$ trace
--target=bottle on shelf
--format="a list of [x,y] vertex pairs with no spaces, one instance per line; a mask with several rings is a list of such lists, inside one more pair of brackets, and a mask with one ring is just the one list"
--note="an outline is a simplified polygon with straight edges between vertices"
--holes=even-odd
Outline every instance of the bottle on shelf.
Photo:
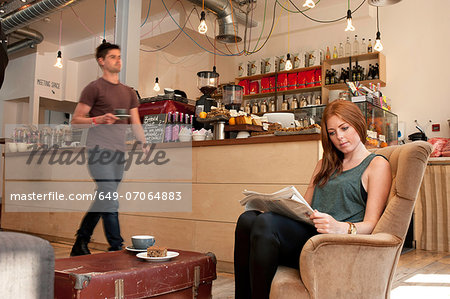
[[346,72],[344,68],[341,68],[341,73],[339,79],[339,83],[343,83],[347,82],[345,80],[345,72]]
[[358,55],[359,53],[359,43],[357,37],[357,35],[355,35],[355,39],[353,43],[353,55]]
[[281,105],[281,110],[289,110],[289,104],[286,99],[283,99],[283,101]]
[[342,43],[340,43],[338,52],[338,56],[339,58],[344,57],[344,48]]
[[298,100],[296,96],[294,96],[291,103],[291,109],[295,109],[299,108],[299,104]]
[[306,107],[308,104],[308,102],[305,96],[302,96],[300,103],[300,107]]
[[172,115],[173,117],[172,135],[172,142],[176,142],[178,141],[178,137],[180,128],[179,117],[179,112],[177,111]]
[[330,70],[326,70],[325,83],[325,85],[329,85],[330,83],[330,76],[331,76],[330,72],[331,72]]
[[259,113],[259,106],[257,101],[255,101],[252,106],[251,113],[255,114]]
[[315,99],[314,104],[317,105],[321,105],[321,97],[322,96],[318,95],[317,96]]
[[244,111],[245,113],[249,114],[251,113],[251,109],[250,104],[248,101],[245,106]]
[[269,112],[275,112],[276,110],[276,106],[275,101],[273,98],[270,102],[269,107]]
[[372,64],[369,64],[369,69],[367,75],[367,80],[372,80],[373,78],[373,68]]
[[367,52],[367,46],[365,40],[365,38],[362,38],[362,41],[360,49],[360,54],[366,54]]
[[351,46],[350,39],[348,36],[347,39],[345,46],[345,56],[351,56],[351,50],[352,52]]
[[261,113],[265,113],[268,112],[268,108],[266,100],[264,100],[260,106]]
[[325,59],[330,59],[331,58],[331,54],[328,45],[327,48]]
[[167,117],[166,125],[165,127],[164,142],[171,142],[172,140],[172,112],[168,112]]
[[332,54],[333,59],[338,58],[338,54],[336,46],[334,46],[333,55]]
[[367,51],[368,53],[372,53],[373,51],[372,42],[371,44],[371,39],[369,39],[368,44]]

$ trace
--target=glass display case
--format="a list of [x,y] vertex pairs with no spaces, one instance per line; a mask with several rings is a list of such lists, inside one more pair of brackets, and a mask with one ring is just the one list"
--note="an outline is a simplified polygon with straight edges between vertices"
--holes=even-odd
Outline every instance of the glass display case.
[[[365,101],[355,103],[361,110],[366,119],[368,132],[368,136],[366,144],[366,147],[370,148],[383,147],[391,145],[396,145],[398,142],[397,136],[398,128],[398,118],[396,114],[376,106],[370,102]],[[299,121],[301,126],[305,126],[311,124],[312,122],[320,124],[325,105],[321,105],[317,106],[310,106],[294,109],[295,119]]]

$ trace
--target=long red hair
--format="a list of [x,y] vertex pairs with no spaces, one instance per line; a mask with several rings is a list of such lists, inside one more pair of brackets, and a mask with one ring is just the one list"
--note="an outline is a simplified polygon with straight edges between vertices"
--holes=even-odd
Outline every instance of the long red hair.
[[327,105],[324,111],[321,122],[321,138],[323,150],[322,164],[320,170],[314,179],[314,184],[321,186],[325,185],[334,173],[339,174],[342,172],[342,164],[344,156],[334,145],[331,140],[328,133],[327,122],[330,117],[337,116],[354,128],[360,137],[362,143],[365,143],[367,135],[367,127],[365,119],[361,111],[357,105],[349,101],[343,100],[336,100]]

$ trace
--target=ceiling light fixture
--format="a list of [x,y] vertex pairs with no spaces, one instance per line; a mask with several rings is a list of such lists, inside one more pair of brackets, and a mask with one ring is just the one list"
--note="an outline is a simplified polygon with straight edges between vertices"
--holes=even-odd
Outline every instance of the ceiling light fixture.
[[287,59],[285,65],[285,70],[288,71],[292,69],[293,67],[290,56],[289,52],[287,55]]
[[59,51],[57,52],[57,56],[56,63],[53,65],[56,67],[61,68],[59,69],[63,68],[62,59],[62,55],[61,51]]
[[304,4],[303,3],[303,7],[314,8],[315,6],[315,2],[312,0],[306,0]]
[[350,0],[348,0],[348,4],[347,19],[347,26],[345,30],[346,31],[354,31],[355,29],[355,28],[352,24],[352,13],[350,9]]
[[205,17],[205,13],[203,10],[201,13],[200,23],[198,27],[198,29],[199,33],[204,34],[206,34],[207,30],[207,27]]
[[56,62],[54,65],[56,67],[61,69],[62,67],[63,69],[62,59],[61,44],[62,26],[62,12],[61,10],[60,17],[60,21],[59,44],[59,49],[57,53],[57,57]]
[[154,84],[153,90],[157,92],[160,91],[159,80],[157,76],[155,80],[155,86]]
[[383,47],[381,43],[381,34],[379,30],[379,21],[378,10],[378,6],[377,8],[377,26],[376,41],[374,47],[375,50],[381,52],[383,49]]

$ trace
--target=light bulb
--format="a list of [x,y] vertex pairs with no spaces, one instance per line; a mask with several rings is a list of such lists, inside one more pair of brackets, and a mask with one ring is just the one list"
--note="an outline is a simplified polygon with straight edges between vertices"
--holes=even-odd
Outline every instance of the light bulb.
[[351,10],[348,10],[347,13],[347,26],[345,30],[346,31],[354,31],[355,29],[356,28],[352,25],[352,21]]
[[381,35],[379,31],[378,31],[376,35],[376,40],[374,48],[375,50],[381,52],[383,49],[383,47],[381,43]]
[[207,30],[207,27],[205,17],[205,13],[203,10],[201,13],[200,23],[198,27],[198,29],[199,33],[204,34],[206,34]]
[[61,51],[58,51],[56,62],[54,66],[59,68],[63,68],[62,61],[62,56]]
[[155,80],[155,86],[154,84],[153,90],[157,92],[160,91],[159,80],[157,76]]
[[292,69],[293,68],[290,56],[290,54],[287,54],[287,59],[285,65],[285,70],[288,71]]
[[314,8],[315,6],[315,4],[313,0],[306,0],[304,4],[303,3],[303,7]]

